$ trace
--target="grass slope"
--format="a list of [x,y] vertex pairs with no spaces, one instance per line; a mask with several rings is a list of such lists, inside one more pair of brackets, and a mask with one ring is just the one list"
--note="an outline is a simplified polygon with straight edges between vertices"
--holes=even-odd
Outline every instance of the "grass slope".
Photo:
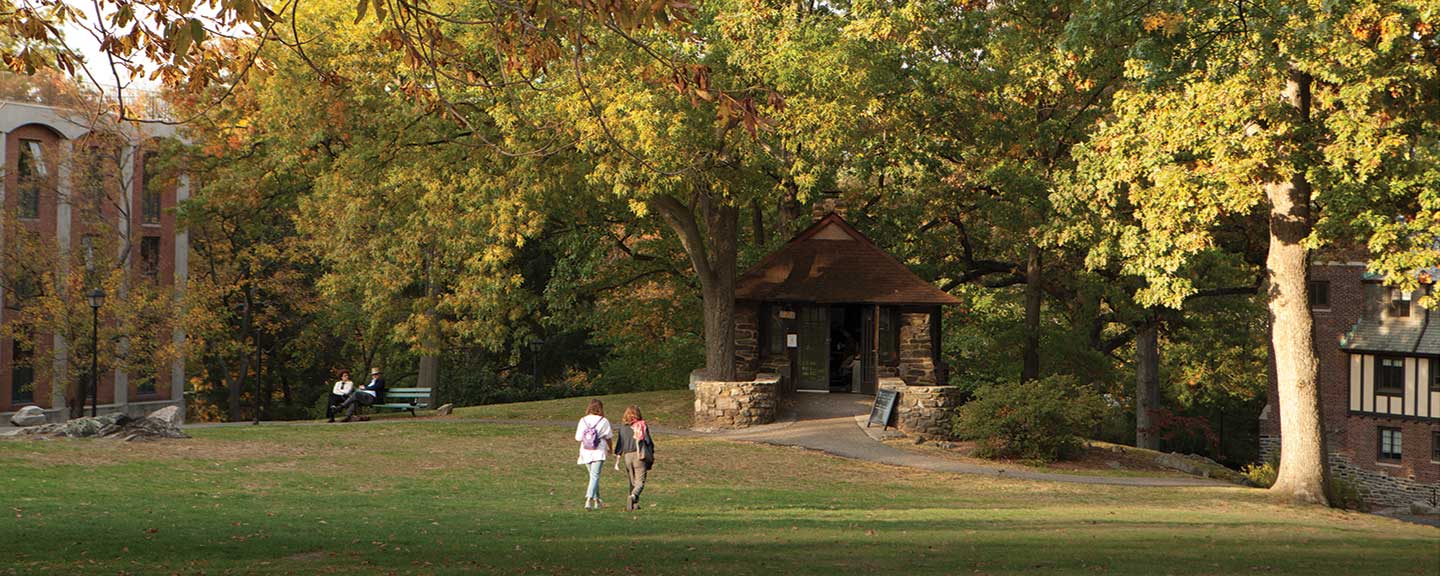
[[[606,414],[612,421],[618,422],[628,405],[639,406],[647,422],[676,428],[689,428],[692,422],[694,406],[694,395],[687,389],[617,394],[597,397],[604,402]],[[591,397],[575,397],[554,400],[457,408],[454,412],[457,416],[469,418],[485,418],[519,420],[549,420],[574,421],[584,415]]]
[[[630,515],[615,507],[590,514],[581,510],[584,480],[568,425],[533,427],[436,421],[397,421],[348,426],[233,427],[196,430],[194,440],[128,444],[105,441],[0,441],[0,485],[10,517],[0,524],[0,574],[833,574],[837,573],[980,574],[1062,573],[1147,574],[1436,574],[1440,567],[1440,531],[1362,514],[1274,505],[1259,491],[1236,488],[1146,489],[1036,483],[930,473],[845,460],[809,451],[695,438],[662,438],[644,512]],[[622,500],[624,478],[607,468],[602,492],[614,504]]]

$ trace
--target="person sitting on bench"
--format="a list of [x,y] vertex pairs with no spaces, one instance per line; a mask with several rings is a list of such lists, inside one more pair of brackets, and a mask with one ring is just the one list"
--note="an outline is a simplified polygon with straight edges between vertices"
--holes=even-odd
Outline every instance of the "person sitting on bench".
[[376,367],[371,369],[371,380],[366,384],[356,389],[341,407],[346,409],[346,415],[342,422],[348,422],[352,420],[357,409],[363,405],[367,406],[384,401],[385,385],[380,369]]
[[354,389],[354,384],[351,380],[349,370],[340,370],[340,379],[334,384],[326,409],[326,416],[329,422],[335,422],[334,415],[352,393]]

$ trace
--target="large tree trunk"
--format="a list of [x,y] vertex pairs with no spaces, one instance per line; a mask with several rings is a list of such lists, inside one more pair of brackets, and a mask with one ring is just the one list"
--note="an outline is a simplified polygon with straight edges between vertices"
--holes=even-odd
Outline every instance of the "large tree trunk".
[[[1265,184],[1265,190],[1270,206],[1270,241],[1267,258],[1267,292],[1278,389],[1282,442],[1282,450],[1277,479],[1271,490],[1299,502],[1327,505],[1329,481],[1320,394],[1317,384],[1317,364],[1313,344],[1313,322],[1308,303],[1308,254],[1303,242],[1311,233],[1310,186],[1302,169],[1297,167],[1289,179]],[[1302,122],[1309,118],[1310,77],[1292,70],[1284,95],[1287,102],[1296,108]]]
[[1135,344],[1136,384],[1136,447],[1154,450],[1159,450],[1159,436],[1152,421],[1153,411],[1159,408],[1159,358],[1158,325],[1151,320],[1138,327]]
[[[240,368],[238,378],[229,381],[228,402],[230,422],[238,422],[241,418],[241,398],[246,385],[249,372],[249,356],[248,351],[242,351],[237,363]],[[251,334],[252,317],[252,308],[255,297],[255,290],[253,285],[245,292],[245,299],[243,304],[241,337],[245,338]]]
[[417,387],[431,389],[431,395],[429,399],[430,406],[438,408],[438,381],[439,359],[437,351],[439,347],[437,312],[435,308],[435,300],[438,295],[439,290],[434,278],[433,263],[427,262],[427,296],[430,300],[425,314],[430,318],[425,336],[425,353],[420,356],[417,380]]
[[[736,377],[734,336],[735,314],[734,298],[736,273],[738,208],[703,192],[696,195],[697,206],[692,209],[670,195],[660,195],[649,202],[678,236],[700,281],[703,299],[706,371],[707,378],[718,380],[732,380]],[[705,226],[703,233],[695,217],[696,209],[701,213]]]
[[1023,362],[1021,376],[1021,381],[1030,381],[1039,377],[1040,367],[1039,349],[1040,345],[1040,323],[1042,299],[1041,254],[1039,246],[1032,243],[1028,248],[1026,268],[1026,285],[1024,301],[1025,306]]
[[753,239],[756,246],[761,247],[765,246],[768,242],[768,238],[766,234],[764,219],[764,212],[761,204],[758,198],[751,199],[751,213],[753,235]]

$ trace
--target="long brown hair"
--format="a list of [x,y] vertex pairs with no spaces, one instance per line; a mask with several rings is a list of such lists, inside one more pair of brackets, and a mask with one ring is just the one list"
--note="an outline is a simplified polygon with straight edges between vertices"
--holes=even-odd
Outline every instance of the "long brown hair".
[[595,415],[603,417],[604,413],[603,402],[598,399],[591,399],[587,408],[586,415]]
[[627,425],[643,419],[640,409],[636,405],[631,405],[626,409],[622,418],[622,422]]

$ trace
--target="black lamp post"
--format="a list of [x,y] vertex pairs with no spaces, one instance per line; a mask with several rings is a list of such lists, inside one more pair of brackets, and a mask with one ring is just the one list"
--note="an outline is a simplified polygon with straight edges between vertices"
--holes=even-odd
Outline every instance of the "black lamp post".
[[544,341],[541,339],[537,339],[530,342],[530,350],[532,353],[532,363],[534,378],[534,385],[537,389],[541,387],[540,370],[540,354],[543,349]]
[[88,303],[92,309],[92,344],[91,397],[92,403],[91,416],[96,418],[98,410],[98,311],[103,304],[106,294],[102,289],[96,288],[87,294]]

